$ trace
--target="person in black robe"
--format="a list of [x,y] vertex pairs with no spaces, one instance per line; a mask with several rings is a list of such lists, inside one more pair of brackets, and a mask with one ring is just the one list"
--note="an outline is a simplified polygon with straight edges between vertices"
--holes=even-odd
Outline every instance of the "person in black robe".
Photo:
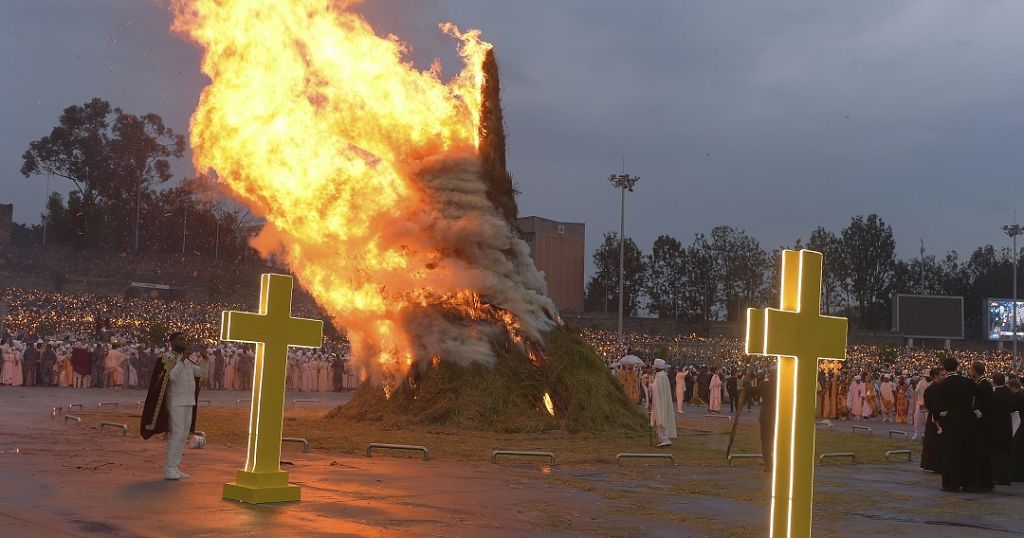
[[977,424],[976,467],[974,481],[974,488],[978,491],[989,491],[994,490],[993,469],[991,448],[994,442],[995,431],[996,425],[994,421],[996,415],[993,386],[991,382],[985,375],[985,364],[978,361],[973,363],[970,374],[972,379],[977,385],[974,407],[979,413]]
[[738,396],[739,395],[737,379],[735,374],[730,371],[727,375],[725,385],[726,391],[729,397],[730,409],[731,414],[739,407]]
[[1007,384],[1014,396],[1015,405],[1014,409],[1020,414],[1021,420],[1016,431],[1013,436],[1012,445],[1012,454],[1011,454],[1013,474],[1013,481],[1018,482],[1024,482],[1024,390],[1019,379],[1011,379]]
[[993,397],[993,414],[991,418],[991,432],[989,432],[990,450],[993,480],[998,485],[1011,485],[1013,472],[1011,457],[1013,433],[1011,413],[1017,409],[1016,397],[1005,384],[1005,376],[1002,372],[993,373],[992,380],[994,388]]
[[769,371],[767,379],[758,385],[755,390],[760,398],[759,419],[760,436],[762,452],[762,457],[765,467],[765,472],[770,472],[772,468],[775,426],[775,416],[776,388],[775,375],[774,371]]
[[[143,439],[148,439],[155,435],[169,432],[169,414],[166,396],[167,389],[170,379],[170,372],[181,355],[189,350],[183,333],[177,332],[171,335],[172,350],[156,358],[140,422],[140,433]],[[197,409],[193,405],[191,424],[188,432],[194,433],[195,429]],[[200,380],[196,377],[195,390],[195,397],[197,402],[200,390]]]
[[932,368],[929,374],[931,382],[923,393],[924,407],[928,410],[922,447],[921,468],[935,472],[941,472],[942,455],[941,446],[941,438],[938,427],[939,402],[938,395],[939,383],[945,379],[945,372],[939,368]]
[[978,394],[978,385],[973,381],[957,373],[959,362],[950,356],[943,360],[943,366],[948,376],[938,385],[939,423],[942,430],[942,490],[952,492],[973,490],[977,481],[977,461],[978,411],[974,406],[975,398]]
[[689,403],[693,397],[694,393],[694,379],[692,371],[687,371],[684,377],[684,382],[686,389],[684,400],[687,403]]

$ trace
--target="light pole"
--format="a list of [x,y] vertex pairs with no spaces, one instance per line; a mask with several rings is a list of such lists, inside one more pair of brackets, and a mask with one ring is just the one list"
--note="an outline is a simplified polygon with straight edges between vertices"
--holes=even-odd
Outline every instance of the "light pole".
[[624,220],[625,194],[627,190],[631,192],[640,178],[623,173],[618,175],[613,174],[608,177],[609,182],[616,188],[621,190],[620,223],[620,246],[619,269],[618,300],[618,339],[620,350],[625,351],[624,346],[623,330],[624,286]]
[[1024,234],[1024,226],[1016,224],[1002,226],[1002,231],[1012,238],[1013,246],[1013,307],[1012,312],[1013,320],[1012,325],[1013,337],[1012,354],[1013,352],[1011,367],[1015,372],[1017,368],[1018,320],[1017,315],[1017,270],[1018,266],[1017,243],[1017,236]]

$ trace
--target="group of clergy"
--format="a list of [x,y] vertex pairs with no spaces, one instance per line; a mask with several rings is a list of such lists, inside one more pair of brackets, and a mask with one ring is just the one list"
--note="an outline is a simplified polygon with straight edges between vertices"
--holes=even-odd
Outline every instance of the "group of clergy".
[[617,379],[629,401],[642,406],[647,410],[651,410],[654,403],[654,386],[658,370],[654,365],[660,360],[666,365],[666,377],[670,384],[670,395],[674,394],[676,413],[685,413],[684,405],[706,405],[709,412],[720,413],[727,394],[731,409],[739,403],[739,386],[743,381],[743,373],[719,372],[717,367],[712,367],[703,372],[698,371],[696,367],[688,366],[677,368],[670,366],[662,359],[655,359],[651,366],[646,366],[638,360],[632,361],[627,357],[612,363],[609,367],[613,376]]
[[929,373],[930,383],[921,395],[927,413],[921,467],[942,474],[942,489],[949,492],[968,491],[985,492],[993,490],[995,485],[1009,485],[1013,482],[1024,482],[1024,426],[1018,418],[1024,413],[1024,392],[1019,379],[997,372],[988,377],[984,363],[975,361],[963,375],[955,358],[945,358],[941,368],[933,368]]

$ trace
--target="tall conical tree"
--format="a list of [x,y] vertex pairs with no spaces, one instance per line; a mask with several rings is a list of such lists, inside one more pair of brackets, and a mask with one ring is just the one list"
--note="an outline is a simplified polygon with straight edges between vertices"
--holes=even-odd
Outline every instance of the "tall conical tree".
[[514,226],[518,213],[512,176],[508,171],[506,165],[506,140],[500,96],[500,82],[498,66],[493,50],[486,53],[483,63],[484,82],[482,88],[482,97],[480,131],[480,154],[482,162],[483,178],[487,186],[488,198],[509,222]]

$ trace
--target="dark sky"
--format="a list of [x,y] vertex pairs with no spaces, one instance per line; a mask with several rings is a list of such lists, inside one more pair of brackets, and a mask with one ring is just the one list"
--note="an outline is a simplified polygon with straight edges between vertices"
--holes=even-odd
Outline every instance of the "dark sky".
[[[837,232],[856,214],[877,213],[894,228],[900,256],[916,256],[921,237],[932,254],[954,249],[965,255],[983,243],[1007,244],[998,227],[1012,220],[1024,167],[1024,61],[1024,2],[860,1],[687,2],[410,0],[372,1],[362,8],[379,31],[396,33],[413,48],[413,59],[424,68],[437,55],[454,71],[454,43],[436,29],[441,20],[479,29],[495,45],[501,67],[511,169],[522,189],[521,214],[587,223],[589,253],[605,231],[618,230],[618,194],[604,178],[625,168],[642,179],[627,201],[627,232],[645,249],[662,232],[686,241],[720,223],[745,228],[767,248],[791,244],[820,224]],[[45,178],[22,179],[20,156],[31,140],[49,133],[63,108],[99,96],[132,113],[156,112],[182,133],[206,79],[198,71],[199,51],[166,31],[171,17],[155,3],[140,1],[3,0],[0,5],[0,202],[15,204],[15,220],[37,222],[44,198]],[[67,192],[69,185],[54,180],[53,187]],[[178,171],[192,173],[188,161]]]

